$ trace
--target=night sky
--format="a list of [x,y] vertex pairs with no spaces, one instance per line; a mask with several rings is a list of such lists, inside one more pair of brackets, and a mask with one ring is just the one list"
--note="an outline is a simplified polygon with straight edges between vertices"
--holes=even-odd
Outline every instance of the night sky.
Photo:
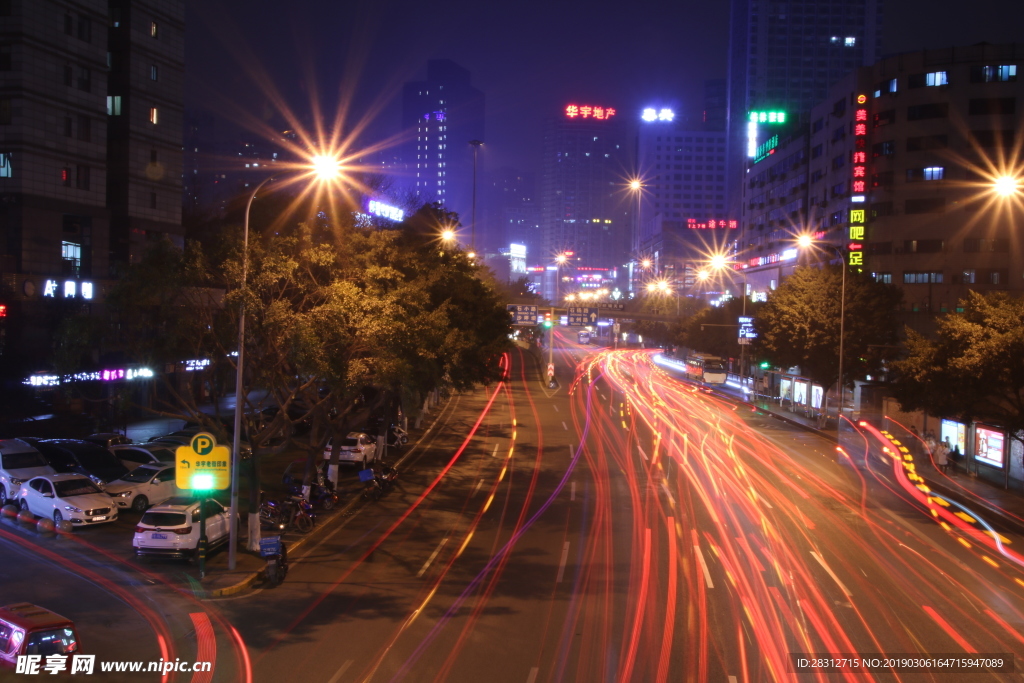
[[[399,95],[402,82],[423,78],[427,59],[449,58],[472,71],[474,85],[487,95],[487,138],[481,162],[484,167],[510,166],[538,171],[542,122],[572,99],[613,106],[626,117],[649,103],[667,104],[699,121],[705,79],[726,77],[728,2],[724,0],[633,1],[628,3],[524,0],[506,3],[471,0],[368,0],[358,3],[345,0],[205,0],[186,3],[186,108],[193,112],[205,108],[234,120],[246,111],[278,128],[284,124],[271,90],[304,121],[311,120],[311,93],[319,99],[318,109],[332,120],[340,103],[349,103],[346,126],[367,125],[361,139],[372,143],[398,133]],[[1024,39],[1024,1],[1008,0],[889,0],[885,9],[884,54],[981,42],[1012,42]]]

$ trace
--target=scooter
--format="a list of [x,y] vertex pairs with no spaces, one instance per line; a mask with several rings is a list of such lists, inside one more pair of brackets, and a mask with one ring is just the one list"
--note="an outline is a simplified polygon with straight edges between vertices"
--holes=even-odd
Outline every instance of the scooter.
[[398,448],[408,443],[408,432],[399,425],[392,425],[389,432],[388,446]]
[[362,495],[365,499],[376,501],[389,489],[393,486],[398,474],[397,470],[393,467],[382,463],[379,467],[373,467],[360,473],[360,478],[364,483],[364,487]]
[[288,571],[287,552],[286,546],[278,537],[277,542],[277,552],[270,551],[264,554],[261,548],[261,554],[266,558],[265,577],[267,582],[271,587],[275,587],[283,581]]

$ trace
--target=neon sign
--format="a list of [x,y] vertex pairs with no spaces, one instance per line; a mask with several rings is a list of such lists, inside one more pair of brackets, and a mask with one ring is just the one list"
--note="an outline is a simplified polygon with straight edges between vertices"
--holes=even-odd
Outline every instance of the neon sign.
[[377,216],[389,219],[396,222],[401,222],[404,217],[404,211],[398,208],[387,205],[375,200],[368,201],[368,212]]
[[757,144],[758,124],[783,124],[787,122],[787,113],[784,111],[752,111],[748,113],[747,136],[748,140],[747,147],[747,156],[751,158],[755,158],[759,156],[759,149]]
[[736,229],[739,223],[735,220],[724,220],[712,219],[703,222],[699,222],[694,218],[687,218],[687,227],[690,229]]
[[616,111],[614,108],[585,105],[570,104],[566,106],[565,111],[566,117],[571,118],[583,118],[581,119],[591,118],[603,120],[609,119],[615,115]]
[[93,299],[94,291],[93,283],[89,282],[77,282],[73,280],[67,280],[62,283],[56,280],[49,279],[44,282],[42,297],[53,298],[57,298],[59,292],[62,298],[76,298],[79,296],[84,299],[89,300]]
[[[853,164],[852,168],[851,203],[861,203],[865,202],[866,182],[866,146],[867,124],[869,114],[867,108],[862,107],[854,110],[854,123],[853,130],[855,141],[855,147],[852,157]],[[848,254],[846,260],[848,266],[862,267],[864,263],[864,256],[863,245],[860,241],[865,239],[866,227],[865,229],[866,209],[850,209],[849,219],[848,238],[853,241],[848,246]],[[864,104],[867,100],[866,95],[861,94],[855,99],[860,104]]]
[[[150,368],[121,368],[77,373],[63,376],[63,383],[87,381],[108,381],[150,379],[154,377],[154,373]],[[58,386],[61,382],[60,376],[40,373],[31,376],[23,381],[24,385],[40,387]]]
[[674,111],[668,108],[656,109],[652,107],[648,107],[643,110],[641,116],[642,120],[646,122],[652,122],[656,121],[669,122],[673,121],[675,117]]
[[776,134],[757,147],[754,162],[757,163],[774,154],[779,143],[779,136]]

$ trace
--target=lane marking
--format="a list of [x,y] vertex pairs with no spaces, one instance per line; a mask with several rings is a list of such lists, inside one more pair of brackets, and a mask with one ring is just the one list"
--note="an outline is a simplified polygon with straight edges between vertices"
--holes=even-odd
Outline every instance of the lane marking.
[[553,407],[556,412],[559,412],[558,406],[554,404],[552,404]]
[[642,448],[638,444],[637,448],[640,454],[643,458],[646,461],[650,460]]
[[822,557],[818,555],[818,553],[814,551],[810,551],[810,553],[825,570],[840,588],[847,597],[852,597],[851,593],[837,576],[825,562]]
[[575,501],[576,489],[576,484],[574,480],[572,483],[571,481],[571,495],[570,499],[571,501]]
[[497,453],[499,445],[498,443],[495,443],[494,448],[492,452],[492,456],[490,457],[497,457]]
[[556,583],[562,582],[564,576],[570,544],[567,540],[563,545],[563,547],[559,569],[557,576]]
[[729,675],[728,678],[729,683],[737,683],[738,680],[736,676]]
[[566,421],[562,421],[563,428],[567,431],[568,431],[568,428],[565,422]]
[[532,667],[526,683],[535,683],[539,672],[539,667]]
[[712,589],[714,585],[706,562],[696,537],[696,532],[694,532],[694,545],[693,545],[698,561],[701,566],[707,588]]
[[447,538],[442,539],[437,548],[433,552],[416,575],[418,578],[422,577],[448,540]]
[[478,492],[482,485],[483,485],[484,481],[483,479],[479,479],[473,491],[473,495],[474,495]]
[[339,669],[330,680],[328,683],[338,683],[341,677],[345,672],[354,662],[354,660],[346,660]]

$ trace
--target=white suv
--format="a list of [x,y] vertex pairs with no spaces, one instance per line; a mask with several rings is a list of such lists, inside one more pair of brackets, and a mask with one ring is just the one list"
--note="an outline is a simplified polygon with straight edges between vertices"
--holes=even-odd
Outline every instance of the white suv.
[[18,439],[5,439],[0,441],[0,505],[6,504],[7,500],[15,498],[22,484],[29,479],[36,476],[51,474],[55,474],[55,470],[47,464],[46,460],[39,451],[27,443]]
[[351,462],[365,470],[370,462],[375,459],[376,447],[374,438],[362,432],[350,432],[347,437],[341,439],[333,438],[327,443],[324,453],[324,460],[331,460],[333,448],[336,442],[340,450],[338,456],[339,462]]
[[[172,498],[164,504],[153,507],[146,511],[135,528],[133,545],[138,555],[159,555],[176,558],[189,558],[195,555],[198,546],[200,527],[200,501],[183,498]],[[227,542],[229,538],[230,507],[226,508],[216,501],[211,499],[201,502],[205,507],[205,521],[208,550]]]

